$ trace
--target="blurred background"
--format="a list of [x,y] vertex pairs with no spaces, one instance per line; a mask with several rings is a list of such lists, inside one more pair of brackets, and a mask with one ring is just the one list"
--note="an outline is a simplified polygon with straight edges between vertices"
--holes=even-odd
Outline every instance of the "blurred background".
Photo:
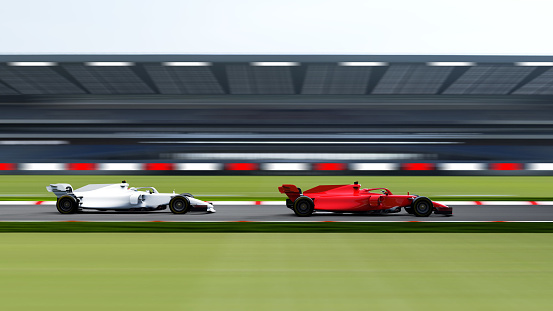
[[82,1],[77,5],[70,0],[36,1],[6,2],[0,26],[5,29],[0,46],[0,174],[9,174],[304,175],[552,175],[552,140],[553,44],[548,38],[549,14],[553,5],[537,0],[478,1],[472,0],[445,5],[436,0],[344,1],[284,0],[276,2],[206,0],[201,2],[163,0],[138,4],[127,0]]
[[5,174],[197,174],[312,175],[317,174],[390,175],[547,175],[552,172],[553,56],[536,56],[336,55],[0,55],[0,173]]
[[[52,183],[70,183],[75,188],[94,183],[115,183],[125,179],[133,186],[154,186],[161,192],[192,193],[201,199],[217,202],[239,201],[253,217],[240,220],[273,220],[256,216],[253,207],[295,217],[282,207],[285,197],[276,188],[283,183],[294,183],[305,190],[321,184],[346,184],[357,180],[365,187],[387,187],[397,194],[416,193],[440,202],[502,200],[501,205],[527,203],[518,210],[489,206],[473,213],[497,221],[511,210],[516,220],[531,212],[533,222],[550,219],[548,206],[532,207],[553,199],[553,42],[550,38],[553,2],[538,0],[339,0],[201,0],[142,0],[23,0],[1,2],[0,21],[0,201],[21,200],[4,204],[2,217],[19,220],[48,219],[57,212],[44,202],[55,199],[44,187]],[[16,228],[59,228],[59,234],[0,234],[0,298],[7,309],[106,309],[128,305],[135,310],[174,309],[213,310],[225,309],[306,310],[368,309],[461,310],[488,305],[491,310],[544,310],[552,304],[545,291],[551,287],[551,236],[546,234],[403,234],[386,233],[356,234],[287,234],[195,233],[177,234],[65,233],[67,222],[16,224]],[[106,212],[98,230],[126,227],[114,213]],[[84,229],[95,212],[64,217]],[[239,211],[220,203],[217,216]],[[0,220],[0,229],[10,231],[11,225]],[[165,219],[144,214],[145,221]],[[220,225],[196,223],[204,229]],[[273,199],[280,204],[260,204]]]

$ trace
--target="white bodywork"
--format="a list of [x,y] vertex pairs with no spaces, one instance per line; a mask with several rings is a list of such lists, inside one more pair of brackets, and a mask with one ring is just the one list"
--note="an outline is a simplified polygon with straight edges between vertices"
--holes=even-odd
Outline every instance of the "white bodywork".
[[[103,210],[108,209],[113,210],[118,209],[122,210],[135,209],[153,210],[168,205],[171,199],[179,194],[172,193],[159,193],[154,187],[129,187],[129,183],[121,183],[117,184],[91,184],[75,190],[68,184],[52,184],[46,187],[49,192],[53,192],[59,198],[64,195],[69,195],[78,199],[79,208],[88,209],[98,209]],[[199,200],[193,197],[187,196],[192,208],[207,208],[207,212],[215,212],[214,208],[212,203]]]

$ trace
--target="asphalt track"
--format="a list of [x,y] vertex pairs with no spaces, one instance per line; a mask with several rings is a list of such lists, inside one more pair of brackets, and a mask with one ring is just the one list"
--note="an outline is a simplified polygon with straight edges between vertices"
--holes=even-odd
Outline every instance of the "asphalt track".
[[195,211],[182,215],[174,215],[168,210],[149,212],[118,212],[110,211],[104,212],[88,210],[74,214],[66,215],[59,214],[53,205],[14,205],[0,206],[0,221],[120,221],[124,222],[131,221],[176,221],[193,222],[216,221],[353,221],[357,222],[418,221],[435,221],[448,222],[471,221],[549,221],[553,222],[553,205],[528,205],[524,206],[500,205],[456,206],[452,204],[454,216],[448,217],[441,215],[434,215],[424,218],[415,217],[403,211],[399,213],[380,215],[341,214],[327,213],[316,213],[310,217],[298,217],[289,209],[283,205],[224,205],[216,206],[217,213],[211,214],[199,211]]

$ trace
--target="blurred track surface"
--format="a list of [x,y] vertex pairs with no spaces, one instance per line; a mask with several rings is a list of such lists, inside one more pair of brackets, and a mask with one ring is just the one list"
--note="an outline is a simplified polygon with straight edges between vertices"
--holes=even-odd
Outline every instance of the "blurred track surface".
[[553,206],[458,206],[452,205],[454,209],[454,217],[447,217],[434,214],[427,218],[418,218],[403,212],[394,214],[378,215],[361,215],[347,214],[317,213],[310,217],[304,218],[296,217],[292,211],[283,205],[270,205],[237,206],[225,205],[216,206],[217,214],[208,214],[204,212],[192,212],[182,215],[174,215],[168,210],[152,212],[102,212],[90,210],[70,215],[60,215],[54,206],[36,205],[18,205],[0,206],[0,221],[130,221],[182,221],[186,222],[203,221],[372,221],[454,221],[553,221]]

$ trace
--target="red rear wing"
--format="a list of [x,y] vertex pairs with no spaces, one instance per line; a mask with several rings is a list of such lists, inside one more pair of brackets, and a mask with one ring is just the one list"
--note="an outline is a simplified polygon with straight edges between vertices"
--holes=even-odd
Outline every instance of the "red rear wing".
[[286,184],[285,184],[278,188],[280,192],[286,194],[291,201],[295,201],[300,195],[300,189],[294,185]]
[[281,194],[282,193],[298,193],[298,195],[300,191],[299,190],[295,185],[287,184],[283,184],[282,186],[278,188]]

